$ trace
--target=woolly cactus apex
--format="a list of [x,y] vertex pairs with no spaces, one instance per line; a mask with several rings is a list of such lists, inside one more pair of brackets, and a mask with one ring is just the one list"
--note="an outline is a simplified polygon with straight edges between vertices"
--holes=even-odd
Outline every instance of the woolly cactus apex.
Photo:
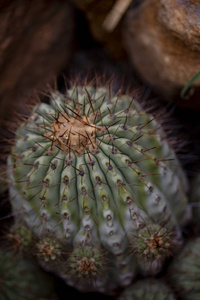
[[180,297],[184,300],[200,300],[200,238],[198,238],[188,242],[179,256],[174,260],[169,269],[168,275],[171,285]]
[[23,259],[22,257],[15,257],[13,252],[6,252],[1,249],[0,252],[0,300],[20,300],[24,299],[31,300],[39,299],[44,300],[58,300],[58,299],[54,291],[54,285],[53,278],[40,269],[33,261]]
[[[180,228],[188,217],[188,207],[186,193],[187,181],[173,151],[169,146],[165,138],[165,134],[153,117],[144,112],[134,99],[125,95],[114,95],[108,87],[77,86],[68,89],[64,95],[57,92],[51,94],[49,104],[41,103],[34,108],[32,114],[25,123],[21,124],[16,133],[16,141],[8,162],[8,171],[11,182],[10,187],[10,195],[14,212],[19,214],[19,218],[23,219],[39,239],[48,235],[66,245],[68,255],[77,249],[88,253],[86,249],[93,249],[90,253],[91,257],[85,256],[88,264],[91,268],[99,249],[108,254],[110,264],[106,270],[109,280],[105,281],[105,276],[100,276],[99,281],[90,280],[88,285],[84,284],[86,279],[84,273],[75,280],[72,273],[72,280],[66,276],[66,271],[72,265],[70,257],[64,264],[65,269],[56,266],[56,258],[51,266],[51,259],[47,266],[59,274],[69,283],[82,290],[111,293],[116,287],[129,285],[137,269],[134,254],[130,255],[130,245],[134,240],[133,232],[146,225],[157,224],[169,231],[173,227],[175,232],[179,236]],[[81,268],[85,261],[78,259]],[[90,272],[91,277],[96,272]]]
[[124,292],[118,297],[118,300],[169,300],[174,300],[176,299],[169,287],[163,282],[161,280],[155,279],[144,279],[134,282],[130,287],[126,288]]

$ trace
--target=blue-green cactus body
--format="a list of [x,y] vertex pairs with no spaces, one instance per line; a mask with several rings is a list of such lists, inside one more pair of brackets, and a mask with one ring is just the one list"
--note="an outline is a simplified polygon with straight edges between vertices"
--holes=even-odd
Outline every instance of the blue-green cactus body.
[[193,229],[199,233],[200,231],[200,171],[193,179],[191,183],[189,198],[192,209],[192,215],[193,215],[192,219],[192,223]]
[[117,298],[120,300],[176,300],[176,298],[173,294],[169,287],[162,281],[157,279],[142,279],[144,280],[139,280],[134,283],[125,289],[123,293]]
[[34,299],[42,300],[58,300],[54,290],[55,288],[55,284],[52,277],[44,272],[36,263],[30,260],[24,259],[20,256],[15,256],[14,252],[6,252],[5,249],[1,249],[0,252],[0,300],[36,300]]
[[188,242],[187,243],[180,254],[172,263],[169,268],[168,275],[171,285],[179,297],[184,300],[196,300],[200,299],[200,238],[196,238]]
[[[73,256],[73,249],[80,248],[80,257],[84,252],[82,247],[92,247],[91,254],[98,249],[104,268],[108,267],[108,278],[96,274],[94,283],[93,278],[86,283],[86,278],[79,276],[79,280],[74,279],[70,272],[65,273],[66,264],[56,270],[69,283],[85,290],[96,290],[109,292],[116,287],[129,284],[136,272],[136,260],[131,248],[131,242],[138,233],[141,228],[155,223],[169,231],[173,230],[178,237],[182,225],[188,217],[188,208],[186,195],[187,183],[175,154],[168,144],[162,131],[155,120],[141,109],[138,103],[128,96],[113,96],[107,88],[74,87],[64,95],[57,92],[51,95],[51,104],[43,103],[35,107],[32,116],[18,130],[16,136],[16,144],[9,159],[9,173],[12,183],[10,190],[13,208],[34,232],[36,236],[44,235],[47,230],[66,245],[65,251]],[[105,258],[105,253],[109,258],[107,262]]]

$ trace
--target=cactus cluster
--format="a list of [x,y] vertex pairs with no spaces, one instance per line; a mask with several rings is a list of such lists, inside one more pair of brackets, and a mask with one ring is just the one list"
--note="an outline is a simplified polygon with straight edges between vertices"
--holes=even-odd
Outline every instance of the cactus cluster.
[[169,145],[163,130],[153,117],[144,111],[133,97],[114,93],[107,87],[95,87],[90,85],[72,86],[64,95],[57,91],[51,92],[49,104],[41,103],[34,107],[30,116],[16,131],[16,141],[8,160],[8,174],[10,181],[10,197],[17,224],[25,223],[35,237],[34,251],[40,263],[48,270],[55,272],[70,284],[83,291],[98,291],[112,294],[117,287],[129,285],[139,269],[146,272],[160,272],[165,258],[175,251],[181,242],[181,228],[190,216],[186,195],[187,181],[174,152]]

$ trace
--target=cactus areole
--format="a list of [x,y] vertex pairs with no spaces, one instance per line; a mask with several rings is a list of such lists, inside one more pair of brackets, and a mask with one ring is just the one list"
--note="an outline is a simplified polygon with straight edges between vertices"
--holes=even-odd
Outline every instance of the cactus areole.
[[[70,284],[74,285],[80,290],[105,292],[110,293],[119,286],[125,286],[130,283],[136,272],[137,252],[131,250],[132,243],[136,247],[134,240],[143,239],[141,228],[158,223],[159,232],[154,234],[159,236],[162,231],[169,232],[169,240],[172,230],[179,235],[180,228],[188,214],[185,190],[187,185],[184,175],[173,151],[165,138],[164,132],[152,116],[143,111],[140,106],[133,98],[123,95],[113,95],[109,88],[86,86],[74,86],[63,94],[56,92],[51,93],[49,104],[41,103],[35,106],[30,117],[19,127],[16,133],[16,141],[8,161],[9,176],[11,180],[10,193],[13,209],[19,220],[23,219],[38,238],[43,237],[48,233],[64,245],[62,252],[66,252],[67,260],[57,267],[55,259],[52,269],[48,260],[48,267],[59,274]],[[168,255],[168,249],[160,251],[154,253],[161,252],[163,256]],[[71,266],[78,266],[75,271]],[[169,249],[173,243],[168,242]],[[160,247],[158,242],[154,247]],[[155,254],[152,259],[156,260]]]

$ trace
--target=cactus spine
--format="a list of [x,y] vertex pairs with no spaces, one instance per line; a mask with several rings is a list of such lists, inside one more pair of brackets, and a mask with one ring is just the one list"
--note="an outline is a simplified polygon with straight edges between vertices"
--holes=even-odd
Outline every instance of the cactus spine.
[[[9,157],[8,168],[9,177],[11,181],[10,194],[14,211],[18,214],[18,220],[24,220],[38,238],[43,238],[48,235],[60,243],[65,258],[60,259],[57,265],[55,259],[52,267],[49,261],[47,267],[56,272],[70,284],[81,290],[95,290],[110,293],[118,286],[125,286],[129,284],[137,271],[136,259],[141,255],[140,251],[134,251],[136,241],[147,239],[146,235],[150,228],[154,228],[154,235],[150,234],[150,241],[143,246],[142,257],[147,253],[152,253],[150,260],[154,262],[165,258],[176,243],[171,242],[171,236],[175,235],[179,241],[181,227],[188,216],[187,198],[185,194],[187,183],[174,151],[170,148],[165,138],[165,134],[153,117],[144,112],[136,101],[129,96],[113,95],[109,88],[99,87],[95,88],[89,85],[72,87],[63,94],[57,92],[51,93],[49,105],[42,103],[36,106],[27,121],[20,126],[16,133],[16,142]],[[74,272],[69,272],[76,263],[78,267],[78,280],[74,278]],[[108,277],[100,275],[104,269]],[[147,250],[150,244],[152,249]]]

